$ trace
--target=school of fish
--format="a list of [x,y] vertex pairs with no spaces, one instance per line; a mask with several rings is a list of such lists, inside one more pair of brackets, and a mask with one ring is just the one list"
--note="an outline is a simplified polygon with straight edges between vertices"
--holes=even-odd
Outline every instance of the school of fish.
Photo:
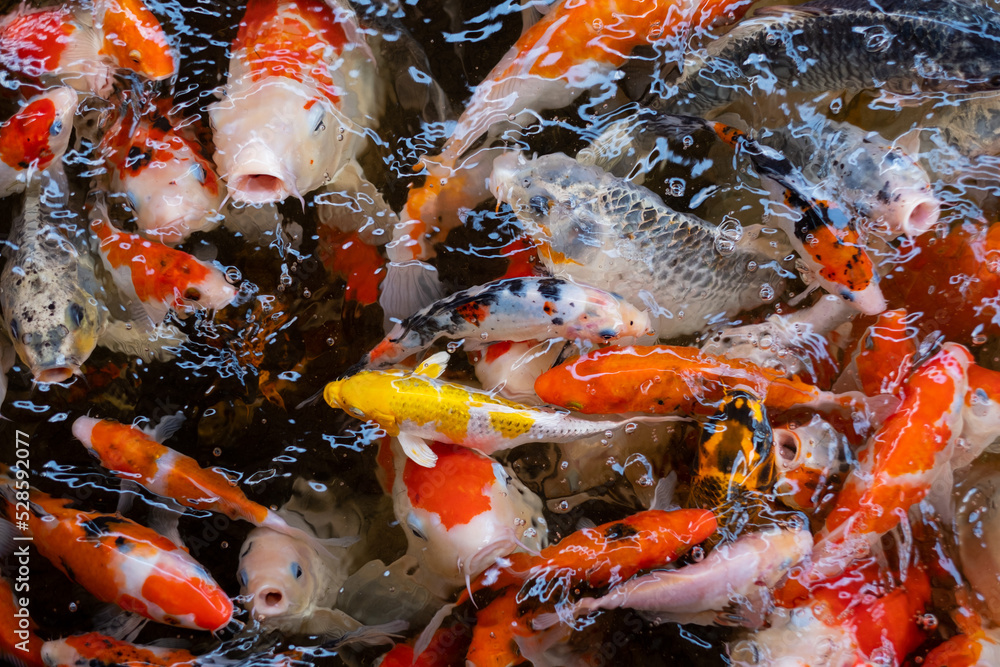
[[991,0],[578,0],[253,0],[216,7],[190,0],[25,0],[0,7],[0,561],[0,662],[20,667],[401,665],[494,667],[694,664],[787,667],[967,667],[1000,665],[1000,81],[1000,7]]

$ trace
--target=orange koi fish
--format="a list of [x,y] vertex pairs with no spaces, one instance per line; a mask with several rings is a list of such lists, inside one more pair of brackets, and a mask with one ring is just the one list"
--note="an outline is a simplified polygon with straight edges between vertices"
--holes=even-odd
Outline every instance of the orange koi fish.
[[195,460],[159,443],[138,428],[108,420],[80,417],[73,424],[73,434],[90,451],[99,458],[103,466],[122,478],[134,481],[156,494],[173,499],[187,507],[221,513],[232,519],[247,521],[257,526],[286,532],[290,529],[281,517],[267,508],[250,500],[228,477],[212,469],[201,468]]
[[94,632],[73,636],[46,642],[41,650],[46,665],[64,665],[68,666],[85,665],[89,667],[173,667],[183,665],[197,665],[196,656],[183,649],[174,649],[150,646],[138,646]]
[[1000,291],[1000,223],[993,223],[987,228],[967,223],[951,229],[943,239],[929,233],[904,243],[899,250],[905,254],[899,270],[889,272],[880,283],[891,308],[906,308],[912,315],[912,324],[922,336],[940,330],[948,341],[971,344],[973,337],[1000,334],[1000,301],[997,296]]
[[103,142],[109,149],[113,189],[126,194],[140,232],[146,237],[170,245],[180,243],[195,231],[210,231],[222,221],[219,211],[224,194],[213,164],[202,155],[200,147],[169,120],[154,109],[155,116],[143,116],[133,127],[127,115],[118,132],[109,133]]
[[823,529],[819,534],[811,565],[805,572],[794,575],[781,592],[783,601],[793,600],[817,583],[838,575],[856,558],[866,555],[872,543],[897,525],[910,507],[924,498],[934,480],[949,463],[961,428],[962,411],[968,386],[968,372],[971,356],[964,347],[949,343],[910,377],[901,389],[901,403],[858,455],[858,467],[849,474]]
[[385,274],[385,260],[376,247],[364,242],[357,231],[341,231],[329,225],[321,224],[316,226],[319,239],[317,252],[325,267],[333,274],[342,277],[346,283],[344,301],[354,301],[363,305],[371,305],[377,302],[379,286]]
[[194,308],[219,309],[229,304],[237,293],[219,269],[198,260],[189,254],[143,238],[136,234],[122,232],[114,228],[109,219],[104,201],[100,199],[94,207],[91,216],[91,228],[99,239],[99,251],[105,266],[124,295],[141,305],[149,319],[155,324],[161,323],[171,308],[183,314]]
[[[23,591],[21,596],[16,595],[9,582],[0,576],[0,657],[15,665],[22,664],[26,667],[40,667],[44,665],[41,652],[43,640],[34,633],[35,624],[27,614],[28,599]],[[16,551],[12,561],[17,563]]]
[[482,135],[527,124],[523,112],[559,108],[572,102],[578,95],[600,83],[610,84],[609,76],[627,61],[630,53],[637,46],[676,37],[691,27],[704,27],[721,18],[735,21],[751,4],[742,0],[603,0],[596,2],[563,1],[522,35],[477,88],[439,156],[421,158],[426,177],[424,185],[412,189],[387,249],[390,262],[380,301],[388,316],[404,318],[442,295],[436,270],[423,262],[433,256],[431,236],[441,237],[458,224],[459,209],[471,209],[490,195],[484,184],[498,150],[485,150],[463,159]]
[[58,80],[81,92],[107,97],[112,89],[115,68],[129,69],[155,81],[176,76],[177,58],[157,19],[140,0],[95,0],[92,14],[80,7],[68,4],[12,14],[0,24],[0,65],[30,81]]
[[215,160],[234,200],[255,204],[281,201],[290,196],[299,197],[350,172],[362,173],[355,157],[367,141],[365,130],[374,126],[378,105],[374,58],[358,26],[357,18],[346,3],[317,0],[250,0],[232,48],[224,99],[210,108],[216,151]]
[[60,87],[45,92],[31,99],[13,116],[0,125],[0,198],[21,191],[34,170],[44,170],[61,158],[68,145],[73,125],[72,121],[77,107],[77,94],[69,88]]
[[779,412],[800,405],[843,407],[856,406],[856,399],[847,395],[834,395],[793,379],[784,378],[778,371],[758,366],[748,361],[722,359],[693,348],[670,346],[630,346],[600,349],[574,358],[542,374],[535,382],[535,391],[543,401],[589,414],[613,414],[639,412],[658,414],[711,415],[729,390],[743,384],[761,397],[767,409]]
[[1,480],[8,519],[28,526],[21,532],[34,538],[33,543],[39,552],[68,577],[81,585],[97,598],[154,621],[188,628],[215,631],[230,623],[233,611],[232,602],[207,571],[183,549],[154,531],[120,516],[72,509],[68,500],[57,499],[39,491],[20,487],[15,492],[15,482],[8,477]]
[[866,329],[858,341],[858,347],[852,360],[853,368],[849,364],[845,371],[856,376],[861,390],[870,397],[879,394],[896,394],[909,374],[913,366],[917,351],[916,331],[909,323],[912,319],[905,310],[891,310],[880,314],[874,323]]

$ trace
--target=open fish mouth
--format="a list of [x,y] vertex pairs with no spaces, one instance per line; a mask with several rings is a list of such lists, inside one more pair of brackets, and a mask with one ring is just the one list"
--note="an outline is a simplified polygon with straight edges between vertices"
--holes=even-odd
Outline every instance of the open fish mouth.
[[77,373],[79,369],[68,365],[64,365],[41,369],[33,370],[33,375],[36,382],[44,384],[52,384],[64,382],[70,379]]

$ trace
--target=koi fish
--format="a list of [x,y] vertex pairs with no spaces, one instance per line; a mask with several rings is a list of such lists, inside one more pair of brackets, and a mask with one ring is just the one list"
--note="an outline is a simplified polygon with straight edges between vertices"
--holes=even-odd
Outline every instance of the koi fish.
[[0,62],[9,70],[30,81],[55,79],[81,92],[107,97],[112,89],[115,68],[132,70],[153,81],[167,79],[177,75],[177,58],[157,19],[140,0],[95,0],[92,12],[66,4],[35,10],[13,12],[0,25]]
[[[700,624],[713,624],[722,610],[734,603],[742,607],[757,606],[768,597],[769,592],[791,569],[808,555],[813,546],[812,536],[808,530],[778,529],[744,534],[735,541],[718,546],[701,561],[673,570],[659,570],[632,578],[612,587],[605,595],[596,598],[586,597],[566,610],[564,618],[571,619],[575,616],[603,609],[629,608],[653,613],[658,619]],[[753,624],[753,618],[729,615],[728,623]],[[540,625],[553,622],[552,618],[544,620]]]
[[35,634],[35,624],[27,614],[28,598],[17,596],[7,579],[0,577],[0,612],[2,620],[0,624],[0,656],[16,666],[20,664],[26,667],[43,667],[42,652],[43,640]]
[[380,254],[377,248],[363,241],[357,231],[344,232],[328,225],[317,225],[317,234],[319,238],[317,253],[324,265],[330,273],[342,277],[346,283],[344,297],[345,301],[354,301],[363,305],[371,305],[377,302],[379,286],[385,274],[384,268],[386,261]]
[[471,209],[490,195],[482,184],[498,151],[484,150],[468,155],[482,135],[497,136],[503,129],[524,127],[529,121],[528,113],[563,107],[585,91],[603,82],[608,86],[612,73],[625,63],[634,47],[676,37],[693,27],[704,27],[718,20],[736,20],[749,6],[750,2],[723,0],[607,0],[597,3],[561,2],[524,33],[478,86],[438,157],[423,156],[420,163],[427,176],[424,185],[411,191],[387,249],[391,261],[380,301],[389,316],[404,318],[439,297],[441,292],[436,270],[424,261],[434,256],[430,236],[436,228],[442,235],[461,222],[456,214],[461,208]]
[[748,492],[768,492],[776,480],[776,465],[772,431],[764,405],[750,392],[738,390],[727,395],[718,410],[705,421],[692,474],[689,506],[717,509],[734,501]]
[[67,637],[46,642],[42,648],[42,657],[48,667],[98,667],[114,665],[118,667],[172,667],[178,665],[198,665],[196,657],[187,650],[161,647],[136,645],[97,633],[90,633]]
[[126,194],[140,232],[146,237],[168,245],[174,245],[183,241],[194,232],[211,230],[221,222],[220,210],[224,193],[213,164],[201,154],[200,147],[165,116],[157,114],[155,119],[145,115],[135,123],[128,122],[131,117],[127,115],[116,132],[111,132],[103,139],[110,155],[109,162],[112,172],[112,189]]
[[547,527],[542,514],[542,501],[490,457],[464,447],[432,442],[429,447],[438,459],[434,468],[424,468],[400,453],[395,464],[402,471],[394,477],[393,502],[397,519],[406,532],[410,554],[415,556],[434,582],[432,589],[442,590],[443,598],[453,591],[447,587],[459,588],[499,560],[519,550],[537,551],[547,544]]
[[464,340],[464,350],[477,350],[490,342],[509,341],[546,340],[557,337],[572,341],[581,340],[596,344],[605,344],[627,336],[639,337],[651,332],[649,316],[613,294],[557,278],[527,277],[496,281],[458,292],[423,309],[395,326],[385,338],[371,350],[363,362],[367,368],[385,368],[429,347],[441,339]]
[[858,455],[858,467],[849,474],[819,536],[810,567],[803,572],[795,574],[779,593],[786,602],[796,600],[817,583],[838,575],[856,558],[867,554],[871,544],[897,525],[909,507],[923,499],[935,478],[948,468],[955,442],[961,431],[963,405],[968,386],[967,378],[971,355],[963,346],[949,343],[909,377],[902,389],[901,402]]
[[137,235],[118,231],[110,222],[103,199],[98,199],[92,210],[90,227],[100,241],[98,249],[106,269],[111,273],[116,285],[126,298],[140,305],[148,318],[155,324],[161,323],[171,309],[184,314],[194,308],[219,309],[229,304],[237,293],[219,269],[198,260],[191,255]]
[[434,467],[437,457],[424,440],[464,446],[489,454],[530,442],[566,442],[621,427],[628,421],[590,421],[551,411],[520,404],[460,385],[439,380],[449,356],[447,352],[440,352],[428,358],[412,372],[399,370],[363,371],[327,384],[322,395],[329,406],[340,409],[357,418],[375,422],[391,436],[397,437],[405,454],[423,467]]
[[883,313],[866,329],[859,339],[855,353],[844,370],[845,378],[838,381],[838,386],[850,386],[849,378],[856,379],[862,392],[869,396],[880,394],[897,394],[912,369],[916,359],[918,348],[915,328],[909,324],[914,319],[904,310],[891,310]]
[[956,634],[929,652],[924,658],[921,664],[925,667],[987,667],[1000,662],[1000,638],[994,628],[972,634]]
[[777,476],[772,490],[776,498],[789,507],[800,510],[815,510],[834,475],[839,475],[846,466],[847,439],[828,422],[814,413],[806,424],[792,424],[773,430],[775,451],[779,454],[776,458]]
[[161,496],[170,498],[187,507],[221,513],[234,520],[243,520],[258,526],[284,532],[292,531],[285,521],[273,511],[251,500],[227,477],[214,469],[201,468],[196,460],[161,444],[137,428],[106,419],[101,420],[84,416],[73,422],[72,433],[92,453],[98,458],[103,466],[119,477],[133,481]]
[[[123,609],[157,622],[194,629],[216,631],[226,626],[232,618],[232,602],[207,571],[183,549],[154,531],[117,515],[81,511],[70,508],[70,501],[55,498],[14,481],[8,477],[0,481],[9,519],[28,524],[24,534],[33,537],[36,549],[58,569],[102,601],[116,604]],[[15,502],[29,504],[27,513],[15,509]]]
[[20,358],[30,370],[37,383],[62,382],[80,373],[80,368],[93,352],[106,325],[108,313],[98,300],[101,290],[93,274],[82,236],[66,217],[67,207],[60,203],[60,188],[45,173],[42,179],[33,179],[28,185],[22,211],[16,216],[8,242],[7,261],[0,279],[0,301],[9,335]]
[[374,58],[347,3],[316,0],[250,0],[232,47],[224,98],[209,108],[216,148],[215,161],[234,201],[258,204],[281,201],[290,196],[299,197],[341,177],[341,171],[361,170],[354,158],[367,140],[365,130],[374,127],[378,104]]
[[770,258],[742,244],[723,254],[715,247],[725,240],[719,229],[692,215],[674,212],[649,190],[613,176],[596,167],[588,167],[563,154],[553,154],[530,160],[513,153],[495,159],[489,183],[498,201],[509,203],[528,232],[540,243],[539,254],[553,275],[620,292],[628,302],[648,304],[655,317],[654,326],[660,338],[697,332],[719,315],[729,317],[765,303],[762,292],[772,298],[782,290],[785,280],[769,265]]
[[857,406],[857,399],[850,395],[835,395],[794,379],[790,380],[774,369],[762,368],[748,361],[721,359],[693,348],[669,346],[630,346],[600,349],[573,358],[542,374],[535,383],[535,391],[543,401],[589,414],[619,414],[635,412],[685,415],[710,414],[723,399],[727,391],[743,385],[762,398],[763,404],[770,410],[781,412],[799,405],[817,407]]
[[22,191],[35,170],[45,170],[63,155],[68,145],[73,126],[73,119],[77,106],[77,94],[67,87],[58,87],[31,98],[10,118],[0,125],[0,198]]

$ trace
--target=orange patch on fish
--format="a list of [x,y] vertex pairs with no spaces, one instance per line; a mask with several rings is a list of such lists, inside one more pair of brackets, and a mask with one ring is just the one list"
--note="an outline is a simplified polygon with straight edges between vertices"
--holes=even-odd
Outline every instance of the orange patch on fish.
[[96,633],[85,634],[67,637],[61,641],[76,651],[82,659],[95,661],[95,664],[119,664],[134,667],[141,665],[157,666],[166,665],[194,665],[196,659],[194,655],[183,649],[172,649],[168,657],[144,647],[135,645]]
[[478,325],[489,316],[489,305],[472,301],[461,305],[456,308],[455,312],[465,320],[471,324]]
[[0,60],[6,63],[33,63],[40,66],[41,73],[52,73],[58,69],[60,60],[72,35],[77,29],[72,22],[72,11],[67,5],[30,13],[15,18],[5,25],[0,36]]
[[513,342],[509,341],[501,341],[488,346],[485,352],[485,359],[487,363],[492,363],[505,354],[512,348]]
[[177,70],[177,64],[160,23],[141,0],[99,0],[98,4],[103,5],[103,19],[102,23],[103,41],[100,53],[110,55],[118,64],[156,80],[173,76]]
[[[328,225],[318,225],[319,245],[317,252],[323,264],[332,274],[340,276],[346,280],[345,300],[355,301],[364,305],[370,305],[376,303],[378,299],[379,287],[385,275],[384,265],[386,261],[377,248],[363,242],[357,232],[342,232]],[[372,360],[377,358],[373,350]]]
[[33,165],[40,170],[50,165],[54,156],[49,145],[53,135],[51,131],[56,118],[57,109],[51,99],[43,98],[34,101],[22,108],[12,117],[0,126],[0,160],[14,169],[26,169]]
[[[823,278],[852,292],[860,292],[869,286],[874,278],[874,268],[857,231],[850,227],[839,228],[831,225],[826,225],[809,231],[803,242],[806,252],[822,267],[819,272]],[[817,201],[816,206],[827,211],[830,207],[829,202]],[[790,208],[795,206],[788,201]]]
[[148,575],[142,589],[142,595],[169,615],[176,616],[194,615],[194,624],[203,629],[215,630],[225,626],[232,617],[233,608],[231,600],[223,595],[220,590],[207,587],[200,581],[191,581],[171,573],[162,572]]
[[855,360],[859,379],[865,394],[869,396],[885,393],[895,393],[908,375],[917,351],[917,342],[913,330],[906,324],[907,314],[903,309],[883,312],[864,334],[859,344],[859,350]]
[[434,442],[429,445],[439,459],[435,468],[426,468],[407,459],[403,472],[403,481],[407,489],[408,496],[413,507],[437,514],[446,529],[462,524],[466,524],[476,517],[492,508],[489,487],[497,481],[492,459],[465,447]]

